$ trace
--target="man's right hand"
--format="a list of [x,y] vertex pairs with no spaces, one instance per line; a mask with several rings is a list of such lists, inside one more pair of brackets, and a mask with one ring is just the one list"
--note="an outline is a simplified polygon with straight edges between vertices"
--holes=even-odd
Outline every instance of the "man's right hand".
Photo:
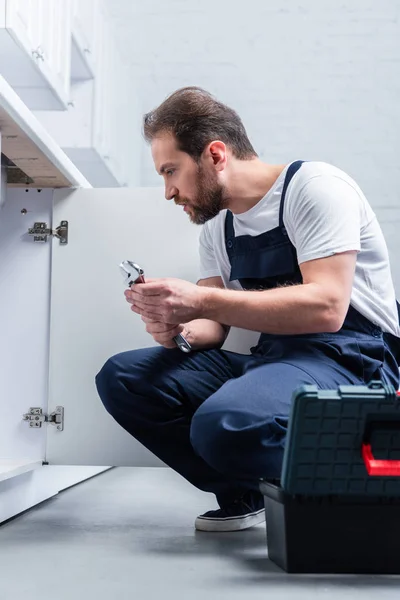
[[146,331],[151,334],[154,340],[161,345],[166,348],[170,349],[177,348],[177,346],[174,341],[173,338],[183,331],[184,327],[183,325],[176,325],[155,321],[141,315],[142,320],[146,323]]
[[[146,325],[146,331],[151,334],[155,341],[166,348],[171,349],[178,348],[173,339],[173,338],[183,331],[184,327],[183,325],[170,324],[161,322],[145,317],[141,315],[142,320]],[[125,298],[129,304],[134,304],[129,298]]]

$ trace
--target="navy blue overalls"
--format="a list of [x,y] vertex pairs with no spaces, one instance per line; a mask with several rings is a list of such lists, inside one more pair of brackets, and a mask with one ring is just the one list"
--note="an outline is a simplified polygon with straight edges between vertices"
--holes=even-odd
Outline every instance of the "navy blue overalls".
[[[96,377],[97,390],[106,409],[120,425],[154,454],[198,488],[216,494],[219,505],[223,506],[240,497],[249,489],[258,491],[260,478],[279,478],[280,474],[291,399],[294,390],[304,384],[315,384],[321,388],[333,389],[342,384],[360,384],[379,377],[398,388],[399,373],[395,355],[398,350],[398,339],[383,333],[381,329],[350,307],[340,332],[296,335],[273,335],[262,333],[250,356],[217,349],[195,351],[187,355],[176,349],[170,350],[160,346],[124,352],[110,358]],[[294,248],[289,239],[283,221],[285,195],[291,179],[303,162],[298,160],[288,168],[282,192],[278,227],[257,236],[235,236],[232,213],[227,210],[225,225],[226,248],[231,265],[231,280],[239,280],[245,289],[270,289],[280,284],[301,283],[302,279]]]

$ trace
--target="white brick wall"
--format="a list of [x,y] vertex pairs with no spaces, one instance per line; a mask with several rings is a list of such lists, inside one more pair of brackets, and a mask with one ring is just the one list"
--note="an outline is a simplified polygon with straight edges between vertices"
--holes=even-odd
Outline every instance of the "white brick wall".
[[[397,244],[397,229],[392,219],[400,220],[399,211],[388,211],[383,208],[400,206],[400,0],[304,0],[295,2],[291,0],[167,0],[147,0],[141,3],[130,0],[113,0],[114,12],[119,14],[119,37],[131,60],[133,76],[137,82],[143,113],[157,105],[169,93],[184,85],[201,85],[239,111],[259,156],[269,162],[284,162],[298,158],[324,160],[343,168],[356,179],[383,221],[388,219],[388,242],[393,250]],[[161,181],[154,171],[149,149],[143,144],[142,185],[158,185]],[[395,276],[400,286],[400,267],[394,265]]]

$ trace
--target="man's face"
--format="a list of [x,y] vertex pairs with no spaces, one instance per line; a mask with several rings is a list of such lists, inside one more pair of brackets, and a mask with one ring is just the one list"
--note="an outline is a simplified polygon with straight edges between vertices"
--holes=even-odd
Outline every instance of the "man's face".
[[183,205],[192,223],[200,225],[213,218],[226,206],[227,195],[222,185],[218,182],[216,170],[212,168],[212,161],[204,161],[202,156],[198,164],[188,154],[177,149],[176,141],[172,134],[165,134],[154,139],[151,146],[154,163],[158,173],[163,176],[165,184],[165,196],[168,200],[173,199],[177,205]]

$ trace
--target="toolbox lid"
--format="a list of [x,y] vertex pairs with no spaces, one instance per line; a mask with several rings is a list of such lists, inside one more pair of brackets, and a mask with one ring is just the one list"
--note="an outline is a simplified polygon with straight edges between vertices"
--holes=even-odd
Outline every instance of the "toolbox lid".
[[400,497],[400,401],[395,389],[378,380],[364,386],[340,386],[335,390],[321,390],[316,386],[306,385],[294,392],[284,455],[281,482],[282,489],[289,494],[322,495],[331,494],[359,496],[363,495]]

